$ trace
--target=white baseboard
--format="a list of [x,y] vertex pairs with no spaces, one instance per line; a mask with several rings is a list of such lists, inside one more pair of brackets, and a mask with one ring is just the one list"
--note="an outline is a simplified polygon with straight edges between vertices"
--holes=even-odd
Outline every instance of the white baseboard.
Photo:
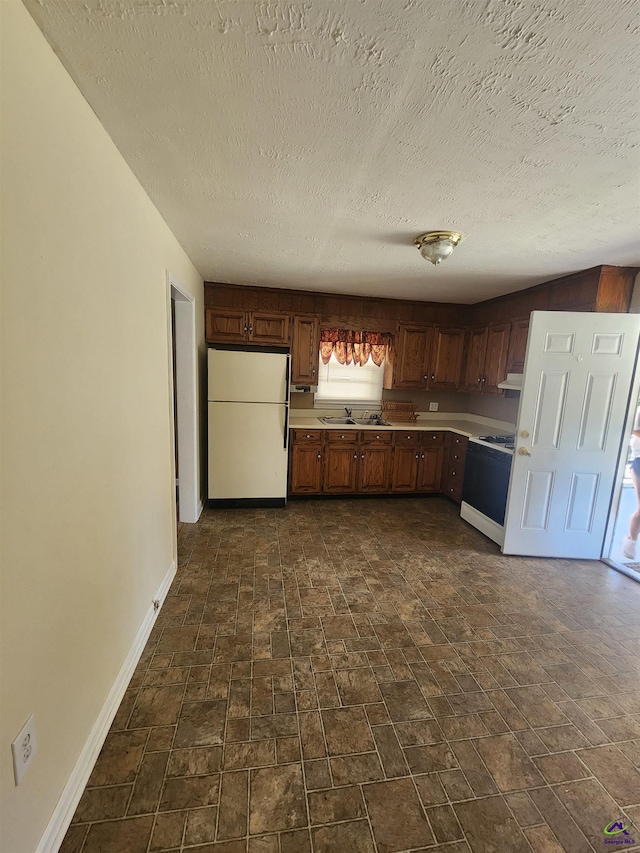
[[[159,608],[155,609],[152,601],[134,640],[70,776],[43,835],[36,849],[36,853],[57,853],[70,824],[81,796],[98,757],[129,682],[137,665],[159,612]],[[172,561],[154,598],[162,604],[176,573],[176,562]]]
[[197,510],[197,517],[196,522],[200,517],[204,509],[205,505],[205,500],[207,500],[203,497],[199,499]]

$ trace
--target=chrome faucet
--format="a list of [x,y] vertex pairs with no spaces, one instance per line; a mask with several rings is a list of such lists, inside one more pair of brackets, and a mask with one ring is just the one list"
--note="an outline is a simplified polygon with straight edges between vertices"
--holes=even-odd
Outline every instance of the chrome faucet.
[[350,418],[352,417],[352,408],[346,407],[344,407],[346,414],[347,417]]

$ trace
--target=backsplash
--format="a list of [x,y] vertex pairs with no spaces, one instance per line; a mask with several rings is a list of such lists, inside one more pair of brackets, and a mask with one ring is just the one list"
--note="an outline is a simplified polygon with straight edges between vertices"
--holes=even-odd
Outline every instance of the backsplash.
[[475,394],[470,394],[464,395],[467,399],[467,411],[472,414],[495,419],[515,424],[517,420],[518,411],[520,399],[520,394],[516,392],[511,396],[505,397],[489,395]]
[[[446,412],[460,413],[468,411],[468,399],[470,395],[464,393],[435,391],[431,392],[423,391],[393,390],[383,390],[383,399],[403,401],[411,400],[415,403],[417,411],[428,411],[430,402],[438,402],[438,412]],[[290,397],[291,409],[314,409],[314,393],[293,393]]]
[[[418,411],[425,412],[429,411],[429,402],[438,402],[438,412],[467,413],[515,424],[517,417],[519,402],[519,393],[509,397],[453,392],[429,391],[385,390],[383,394],[383,399],[396,400],[410,400],[414,402]],[[295,393],[290,396],[291,410],[312,410],[314,406],[314,393]]]

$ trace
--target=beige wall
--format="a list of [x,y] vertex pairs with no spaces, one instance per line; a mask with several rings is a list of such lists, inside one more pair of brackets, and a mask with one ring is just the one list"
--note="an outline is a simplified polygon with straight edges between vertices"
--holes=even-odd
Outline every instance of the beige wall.
[[[20,2],[2,0],[2,18],[2,528],[2,700],[0,753],[2,810],[0,848],[8,853],[30,853],[35,849],[154,596],[175,557],[166,270],[170,270],[195,297],[199,344],[203,347],[203,282]],[[10,743],[32,712],[37,726],[38,754],[19,787],[13,785]]]

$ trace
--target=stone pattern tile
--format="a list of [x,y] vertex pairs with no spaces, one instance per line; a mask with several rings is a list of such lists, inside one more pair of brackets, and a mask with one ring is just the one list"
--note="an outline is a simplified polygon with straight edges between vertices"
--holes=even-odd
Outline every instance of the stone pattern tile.
[[607,849],[603,827],[619,819],[632,825],[626,850],[640,850],[640,586],[596,562],[511,558],[457,517],[457,508],[445,499],[295,501],[282,510],[206,510],[197,525],[182,525],[179,540],[179,569],[63,842],[61,853],[401,853],[427,851],[454,853],[591,853]]

